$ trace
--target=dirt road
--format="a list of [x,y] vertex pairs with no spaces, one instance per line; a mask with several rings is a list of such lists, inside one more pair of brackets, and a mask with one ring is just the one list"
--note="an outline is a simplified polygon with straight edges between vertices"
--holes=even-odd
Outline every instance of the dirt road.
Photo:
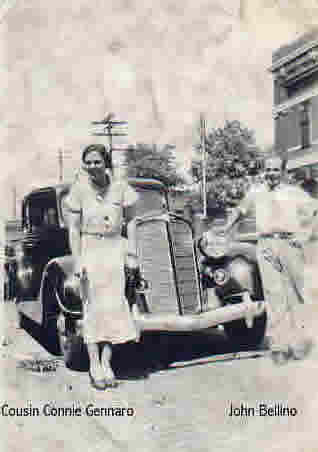
[[[47,372],[23,367],[37,360],[48,360],[54,364],[53,357],[23,329],[17,329],[11,324],[7,341],[1,348],[1,363],[3,371],[0,415],[2,438],[5,452],[28,450],[36,451],[51,450],[83,451],[92,452],[123,451],[209,452],[213,451],[248,452],[258,449],[281,451],[316,451],[317,439],[315,416],[318,403],[316,387],[318,372],[318,355],[316,349],[309,359],[298,362],[294,361],[280,367],[274,365],[265,353],[246,353],[235,359],[233,353],[237,352],[220,331],[171,338],[171,349],[175,354],[175,359],[170,368],[159,372],[151,372],[147,379],[137,379],[140,365],[137,348],[124,347],[114,352],[115,370],[123,382],[117,389],[99,392],[89,386],[87,372],[73,371],[65,368],[61,361],[56,361],[56,371]],[[5,415],[22,406],[40,413],[32,416]],[[107,408],[126,408],[126,416],[116,416],[106,415]],[[57,410],[66,409],[73,410],[73,415],[55,415]],[[127,371],[133,361],[137,367],[133,375]],[[289,416],[281,414],[283,408],[289,408]],[[230,416],[231,406],[236,415]]]

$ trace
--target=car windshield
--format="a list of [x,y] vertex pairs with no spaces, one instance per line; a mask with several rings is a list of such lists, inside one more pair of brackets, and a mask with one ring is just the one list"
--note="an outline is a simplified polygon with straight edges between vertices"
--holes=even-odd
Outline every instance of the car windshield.
[[147,189],[135,188],[139,195],[139,199],[136,206],[136,215],[139,216],[147,213],[153,211],[159,211],[163,210],[167,207],[165,198],[160,191],[152,190]]

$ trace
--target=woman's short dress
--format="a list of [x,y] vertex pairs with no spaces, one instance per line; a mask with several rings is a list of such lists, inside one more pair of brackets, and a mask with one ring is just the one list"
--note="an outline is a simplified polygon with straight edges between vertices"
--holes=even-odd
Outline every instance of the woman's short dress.
[[138,340],[138,333],[130,312],[124,293],[125,280],[124,275],[124,254],[128,241],[121,236],[121,228],[123,216],[123,208],[132,205],[138,200],[138,196],[134,189],[128,185],[127,180],[112,180],[105,195],[101,196],[87,177],[83,176],[73,184],[65,204],[69,210],[81,214],[82,259],[83,267],[87,270],[88,282],[88,301],[84,309],[84,339],[86,343],[109,342],[115,344]]

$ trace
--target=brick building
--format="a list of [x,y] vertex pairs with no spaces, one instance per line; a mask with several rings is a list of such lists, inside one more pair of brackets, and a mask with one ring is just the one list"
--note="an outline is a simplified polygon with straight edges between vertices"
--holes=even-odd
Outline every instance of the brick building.
[[316,178],[318,177],[318,27],[289,44],[281,47],[273,53],[271,71],[273,75],[274,97],[273,113],[275,129],[275,147],[286,153],[288,158],[288,170],[304,167],[311,167]]

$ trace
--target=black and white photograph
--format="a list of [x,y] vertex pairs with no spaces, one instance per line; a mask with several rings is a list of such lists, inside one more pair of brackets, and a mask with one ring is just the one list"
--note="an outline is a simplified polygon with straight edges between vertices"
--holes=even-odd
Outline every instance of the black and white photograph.
[[2,449],[6,452],[34,451],[145,452],[231,452],[263,450],[299,452],[316,451],[318,439],[314,421],[318,405],[316,386],[318,374],[318,37],[318,1],[280,0],[171,0],[138,2],[134,0],[81,0],[65,2],[2,0],[0,6],[0,57],[2,166],[1,171],[1,254],[0,417]]

